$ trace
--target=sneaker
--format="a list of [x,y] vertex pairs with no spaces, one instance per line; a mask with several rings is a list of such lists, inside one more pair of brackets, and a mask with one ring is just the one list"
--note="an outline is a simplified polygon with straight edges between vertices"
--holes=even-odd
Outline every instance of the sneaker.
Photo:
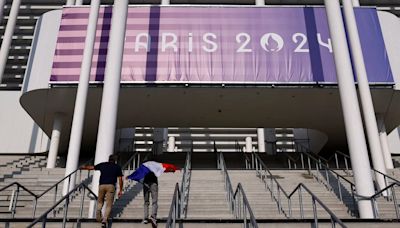
[[151,216],[150,217],[150,221],[153,227],[157,227],[157,219],[155,217]]
[[103,222],[102,221],[102,226],[100,227],[105,228],[107,227],[107,223]]
[[147,219],[143,219],[142,224],[148,224],[149,222],[149,220]]

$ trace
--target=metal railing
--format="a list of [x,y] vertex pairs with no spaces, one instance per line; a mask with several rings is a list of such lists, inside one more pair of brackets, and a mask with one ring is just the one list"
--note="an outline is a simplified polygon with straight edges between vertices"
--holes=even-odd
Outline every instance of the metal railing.
[[182,178],[181,185],[181,189],[180,191],[182,195],[181,196],[181,205],[180,212],[182,217],[186,219],[187,214],[187,210],[189,197],[190,186],[191,178],[191,158],[193,151],[193,142],[191,148],[191,149],[186,155],[185,165],[184,165]]
[[[245,169],[248,170],[254,169],[254,161],[253,157],[249,157],[247,152],[246,154],[241,147],[238,141],[235,141],[235,148],[236,152],[243,154],[245,162]],[[216,147],[214,147],[214,150],[216,150]]]
[[223,155],[223,153],[219,153],[218,160],[219,166],[223,174],[225,184],[225,188],[227,192],[227,197],[229,205],[231,211],[234,215],[236,219],[243,219],[243,225],[245,228],[250,227],[258,228],[257,222],[251,208],[241,184],[240,182],[234,192],[227,169]]
[[182,218],[186,218],[189,195],[190,184],[191,178],[191,157],[193,150],[193,143],[191,149],[188,153],[187,151],[185,163],[183,170],[181,186],[179,188],[179,183],[176,183],[171,205],[166,224],[166,227],[175,227],[178,220]]
[[33,197],[33,200],[32,200],[34,207],[33,205],[32,212],[32,217],[35,217],[36,208],[38,196],[34,193],[24,186],[17,182],[14,182],[0,189],[0,193],[1,192],[11,187],[15,186],[16,189],[14,189],[11,196],[10,201],[9,211],[11,212],[12,218],[14,218],[16,213],[17,203],[18,205],[18,200],[21,189],[25,191],[31,196]]
[[[79,179],[78,183],[81,183],[82,181],[89,180],[90,178],[90,171],[87,171],[87,178],[83,180],[82,179],[82,172],[83,171],[78,168],[67,176],[66,176],[45,190],[40,194],[37,195],[24,186],[17,182],[15,182],[0,189],[0,192],[4,191],[11,187],[15,185],[16,189],[12,191],[12,196],[11,196],[9,209],[12,213],[12,218],[14,218],[19,198],[19,194],[20,188],[21,188],[30,194],[33,198],[33,208],[32,217],[35,218],[36,214],[37,206],[40,199],[44,197],[44,195],[45,195],[53,190],[54,190],[53,204],[54,203],[55,204],[57,200],[57,197],[60,192],[60,184],[63,182],[67,183],[69,187],[70,185],[72,175],[76,175],[79,171]],[[88,164],[92,162],[93,159],[91,159],[86,162],[83,164]],[[56,215],[56,213],[54,213],[54,218]]]
[[[354,216],[359,216],[358,208],[356,203],[357,199],[355,184],[342,175],[338,173],[338,172],[328,167],[326,159],[319,158],[315,155],[305,151],[301,151],[302,159],[306,158],[307,166],[307,170],[309,174],[313,176],[316,180],[325,185],[327,189],[334,192],[342,203],[347,206],[350,213]],[[344,199],[351,197],[352,203],[350,206],[349,202]]]
[[42,223],[42,227],[45,227],[47,222],[48,216],[51,212],[57,209],[59,205],[61,205],[64,201],[63,210],[63,216],[62,227],[65,228],[66,226],[68,214],[68,210],[71,198],[77,193],[80,193],[81,197],[79,213],[79,216],[77,220],[77,225],[79,225],[83,215],[83,208],[85,197],[86,191],[88,191],[88,196],[91,195],[96,201],[97,203],[97,198],[96,194],[92,192],[88,186],[83,183],[82,183],[76,186],[75,186],[75,187],[63,197],[58,201],[50,208],[40,216],[31,223],[28,227],[29,228],[33,227],[36,224],[40,222]]
[[[311,202],[313,209],[313,213],[314,223],[315,227],[318,227],[318,220],[317,205],[323,208],[326,213],[330,216],[331,222],[333,228],[337,223],[342,227],[346,227],[343,223],[322,201],[311,191],[302,183],[298,184],[296,188],[289,194],[285,191],[271,172],[257,154],[254,154],[255,158],[257,176],[263,181],[266,189],[268,189],[271,194],[271,198],[273,198],[277,204],[279,213],[283,213],[287,218],[294,218],[293,212],[293,208],[295,193],[297,193],[299,206],[300,218],[303,219],[305,218],[304,205],[305,205],[303,191],[305,191],[311,198]],[[287,204],[283,204],[283,200],[287,200]]]
[[166,223],[166,228],[175,228],[176,226],[177,220],[180,220],[181,216],[181,209],[182,207],[181,202],[182,204],[180,188],[178,183],[176,183],[174,192],[168,216]]
[[[315,165],[316,172],[312,172],[311,168],[309,171],[312,175],[313,174],[316,179],[324,183],[329,190],[333,191],[338,194],[339,199],[345,204],[346,204],[343,198],[343,192],[346,187],[350,190],[353,205],[350,210],[354,216],[359,216],[359,212],[356,203],[359,200],[363,200],[367,199],[370,200],[372,205],[374,206],[375,218],[379,218],[379,214],[377,210],[378,205],[377,202],[378,198],[384,198],[385,201],[392,201],[396,203],[395,187],[400,186],[400,181],[394,178],[375,169],[371,169],[374,175],[372,175],[375,183],[377,183],[377,176],[382,176],[387,187],[381,190],[379,190],[371,197],[358,195],[356,192],[355,184],[336,172],[336,171],[328,167],[327,163],[329,160],[324,160],[324,164],[321,159],[317,159],[318,155],[305,152],[303,152],[307,157],[307,159],[312,161]],[[352,172],[349,169],[348,162],[346,161],[350,160],[350,156],[339,151],[336,151],[334,155],[336,166],[339,170],[340,168],[338,158],[340,155],[344,160],[345,168],[344,172],[348,175],[352,176]],[[395,207],[396,211],[396,216],[398,219],[398,209],[399,208]],[[337,179],[333,181],[331,179]]]
[[374,217],[376,218],[380,218],[379,212],[379,208],[377,199],[383,197],[389,201],[393,202],[393,205],[397,220],[398,219],[400,219],[399,204],[400,202],[398,202],[396,194],[396,190],[395,187],[400,188],[400,182],[396,182],[391,184],[385,188],[376,193],[370,197],[360,197],[361,199],[366,200],[370,200],[372,204],[374,212]]

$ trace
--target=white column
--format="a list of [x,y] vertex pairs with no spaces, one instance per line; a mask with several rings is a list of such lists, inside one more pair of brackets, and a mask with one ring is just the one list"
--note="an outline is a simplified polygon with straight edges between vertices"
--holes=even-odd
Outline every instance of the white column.
[[264,128],[257,128],[258,145],[258,152],[265,152],[265,139]]
[[[85,45],[82,62],[80,75],[75,104],[70,137],[67,159],[65,172],[65,176],[67,176],[78,168],[79,159],[85,113],[88,90],[90,74],[92,64],[92,60],[95,41],[96,35],[96,30],[97,24],[100,5],[100,0],[92,0],[91,5],[87,30],[87,34],[85,40]],[[65,194],[74,186],[75,182],[75,175],[71,179],[69,189],[65,181],[63,192]]]
[[5,69],[12,40],[12,36],[13,36],[16,24],[19,9],[21,2],[21,0],[13,0],[10,12],[5,30],[2,42],[0,49],[0,84],[1,84]]
[[379,128],[379,133],[382,150],[384,157],[386,168],[387,169],[393,169],[394,167],[390,151],[388,144],[388,141],[386,129],[384,121],[383,115],[377,115],[378,124]]
[[[95,164],[108,161],[109,155],[113,154],[114,148],[114,140],[116,128],[118,102],[119,98],[121,72],[122,66],[122,61],[125,39],[126,26],[128,7],[128,0],[115,0],[112,14],[111,27],[106,64],[104,84],[100,114],[95,160]],[[98,192],[99,173],[97,171],[93,177],[92,186],[92,191],[96,193]],[[91,200],[90,205],[89,215],[94,216],[94,208],[95,202]]]
[[[360,5],[359,0],[351,0],[354,7],[359,7]],[[346,1],[347,0],[345,0],[345,1]]]
[[0,24],[1,24],[3,19],[4,13],[4,8],[6,1],[7,0],[0,0]]
[[175,148],[175,137],[171,136],[168,138],[168,147],[167,151],[170,152],[174,152]]
[[252,151],[252,138],[250,137],[246,137],[245,140],[245,150],[246,148],[245,152],[251,153]]
[[75,5],[83,5],[83,0],[76,0]]
[[[374,169],[386,175],[386,169],[380,141],[378,128],[374,108],[368,81],[363,54],[354,12],[352,2],[348,0],[344,0],[343,2],[346,26],[350,43],[353,65],[358,81],[358,87],[364,121],[366,129],[370,152]],[[383,175],[376,173],[376,179],[381,190],[387,186]]]
[[[343,21],[341,13],[339,0],[324,0],[326,9],[328,22],[332,41],[334,57],[337,75],[341,102],[345,124],[346,135],[350,154],[357,194],[364,196],[370,196],[374,194],[374,189],[366,142],[362,123],[360,110],[353,78],[352,66],[351,64]],[[361,218],[374,218],[371,202],[366,200],[358,200],[358,206]]]
[[50,145],[47,162],[46,168],[55,168],[58,151],[60,140],[61,131],[63,126],[63,115],[60,113],[56,113],[54,116],[53,127],[51,137]]
[[70,6],[71,5],[75,5],[75,0],[67,0],[66,3],[66,5]]
[[256,0],[255,4],[257,5],[255,6],[265,6],[265,0]]
[[170,5],[170,0],[162,0],[161,3],[161,5]]

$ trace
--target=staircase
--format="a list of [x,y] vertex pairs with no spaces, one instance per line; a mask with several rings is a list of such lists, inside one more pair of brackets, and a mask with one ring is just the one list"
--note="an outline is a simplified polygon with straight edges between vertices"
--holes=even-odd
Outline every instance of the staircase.
[[229,175],[234,189],[236,189],[238,183],[241,183],[244,189],[256,219],[285,219],[285,215],[278,213],[278,208],[276,202],[271,199],[270,193],[265,189],[264,185],[256,175],[256,170],[229,170]]
[[188,206],[187,219],[234,219],[233,215],[230,210],[228,203],[226,199],[227,195],[224,185],[223,178],[221,171],[217,170],[192,170],[191,182],[189,194],[189,202]]
[[[4,179],[4,181],[0,183],[0,188],[8,185],[14,182],[18,182],[32,192],[37,195],[42,193],[57,182],[64,177],[65,170],[61,168],[50,169],[30,167],[18,174],[13,175],[13,177]],[[32,217],[34,201],[32,196],[22,189],[20,189],[15,217],[18,218],[27,218]],[[11,213],[9,210],[10,200],[12,199],[13,191],[17,188],[14,186],[0,192],[0,218],[11,218]],[[40,215],[54,204],[54,191],[52,191],[40,198],[37,204],[36,216]],[[61,191],[58,190],[57,198],[61,198]]]

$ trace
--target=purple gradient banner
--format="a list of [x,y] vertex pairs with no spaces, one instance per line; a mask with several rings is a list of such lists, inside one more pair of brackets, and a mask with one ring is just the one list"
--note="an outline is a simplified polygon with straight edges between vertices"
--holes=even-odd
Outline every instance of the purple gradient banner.
[[[129,7],[121,79],[122,83],[169,82],[182,82],[211,83],[217,82],[232,83],[337,83],[331,43],[325,10],[324,8],[280,8],[270,7],[266,8],[236,7]],[[89,14],[89,8],[65,8],[63,12],[51,77],[51,83],[63,83],[78,82],[79,78]],[[394,83],[376,11],[370,8],[360,8],[355,10],[369,81],[375,83]],[[97,29],[96,41],[91,72],[91,82],[103,82],[112,12],[112,7],[101,8]]]

